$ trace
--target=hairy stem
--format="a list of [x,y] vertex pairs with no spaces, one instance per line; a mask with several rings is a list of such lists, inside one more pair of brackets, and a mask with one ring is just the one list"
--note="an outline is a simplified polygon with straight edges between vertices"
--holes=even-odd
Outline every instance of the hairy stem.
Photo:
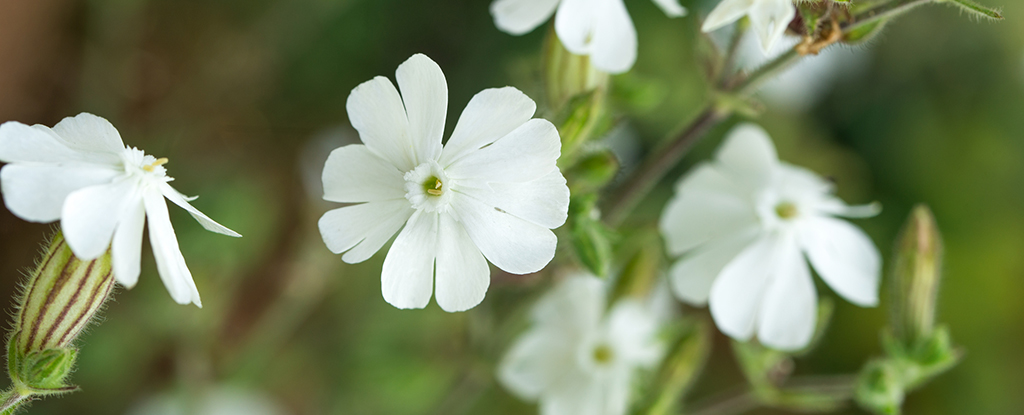
[[855,19],[850,23],[843,26],[843,32],[848,33],[853,30],[882,20],[891,18],[902,14],[912,9],[922,5],[934,2],[936,0],[899,0],[897,1],[889,2],[878,6],[862,10],[858,10],[854,9]]

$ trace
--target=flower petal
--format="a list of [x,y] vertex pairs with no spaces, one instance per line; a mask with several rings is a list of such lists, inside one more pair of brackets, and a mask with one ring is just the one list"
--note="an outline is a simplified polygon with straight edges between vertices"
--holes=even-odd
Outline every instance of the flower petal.
[[385,301],[400,309],[423,308],[428,304],[433,290],[434,263],[438,236],[438,227],[439,213],[416,211],[410,218],[406,226],[397,237],[385,259],[382,271],[382,293]]
[[555,163],[560,154],[560,142],[557,130],[549,121],[541,119],[532,119],[490,145],[468,154],[448,167],[445,171],[451,179],[488,183],[501,182],[526,182],[536,180],[549,174],[555,167]]
[[796,15],[796,7],[791,0],[760,0],[753,5],[750,10],[749,15],[752,28],[758,35],[761,41],[762,50],[766,55],[782,37],[790,23]]
[[565,373],[574,370],[575,356],[576,351],[574,342],[555,327],[545,327],[533,328],[519,337],[503,358],[497,369],[497,379],[512,393],[525,400],[536,400],[558,383]]
[[713,284],[725,266],[729,263],[742,251],[755,240],[756,230],[752,228],[748,231],[741,232],[714,240],[692,252],[674,264],[669,271],[670,281],[674,294],[683,301],[695,306],[703,306],[707,303]]
[[61,225],[66,241],[76,256],[84,260],[92,260],[104,254],[110,245],[114,231],[127,208],[139,198],[135,182],[130,180],[118,180],[111,183],[87,187],[70,193],[64,203],[61,216]]
[[730,177],[740,188],[750,192],[755,192],[765,187],[773,180],[779,164],[775,147],[766,131],[757,125],[750,123],[745,123],[733,128],[728,135],[716,154],[718,165],[723,174]]
[[159,188],[160,192],[169,200],[180,207],[184,209],[207,230],[213,232],[234,237],[242,237],[238,233],[214,221],[190,204],[187,198],[167,183],[162,183]]
[[532,319],[536,325],[549,326],[571,339],[578,340],[597,329],[604,315],[606,302],[607,290],[606,284],[602,280],[587,274],[577,274],[569,277],[562,281],[539,301],[532,311]]
[[349,252],[341,258],[348,263],[358,263],[366,260],[380,249],[406,222],[413,213],[408,201],[404,199],[387,201],[375,202],[343,207],[326,212],[319,221],[319,228],[323,239],[328,248],[335,253]]
[[710,241],[757,225],[759,219],[749,196],[740,191],[730,177],[724,175],[715,165],[701,164],[682,179],[677,187],[677,194],[668,202],[659,222],[660,229],[666,240],[668,253],[679,255]]
[[840,295],[855,304],[867,307],[876,306],[878,302],[878,293],[880,278],[881,257],[870,238],[859,229],[846,221],[825,217],[811,217],[799,222],[798,229],[800,243],[814,268],[826,283]]
[[625,6],[621,0],[603,0],[603,5],[596,11],[589,55],[595,67],[604,71],[615,74],[626,72],[632,67],[636,60],[637,54],[637,35],[636,30]]
[[484,298],[490,283],[490,269],[484,257],[463,228],[451,215],[441,213],[439,220],[436,265],[436,301],[443,310],[450,312],[465,311],[478,305]]
[[495,0],[490,7],[490,11],[495,20],[495,24],[500,30],[513,35],[521,35],[531,31],[550,18],[558,4],[560,0]]
[[30,126],[18,122],[10,121],[0,124],[0,161],[8,163],[23,162],[31,162],[54,163],[75,161],[84,162],[91,161],[88,155],[71,148],[50,129],[42,125]]
[[52,222],[60,218],[65,199],[72,192],[87,187],[109,182],[118,174],[115,170],[104,167],[80,164],[66,165],[27,163],[15,163],[4,166],[0,171],[0,185],[7,208],[17,216],[25,220],[35,222]]
[[547,175],[537,180],[521,183],[494,183],[475,188],[460,187],[458,191],[467,195],[495,208],[535,224],[551,229],[557,228],[566,222],[570,194],[565,179],[559,170],[555,169]]
[[565,48],[574,54],[585,55],[590,53],[590,41],[595,22],[595,16],[599,7],[595,7],[592,0],[562,0],[558,7],[555,18],[555,31]]
[[709,301],[710,310],[715,323],[724,334],[741,341],[746,341],[753,335],[758,311],[769,276],[772,271],[781,244],[785,242],[776,235],[764,235],[744,250],[725,266],[712,286]]
[[349,145],[335,149],[331,152],[325,164],[322,175],[325,200],[343,203],[354,203],[401,199],[405,196],[403,173],[388,161],[380,157],[364,145]]
[[758,339],[766,346],[780,350],[798,350],[807,346],[813,336],[817,318],[817,297],[813,281],[806,262],[799,251],[799,247],[795,244],[787,244],[786,250],[780,254],[777,266],[766,289],[758,318]]
[[505,136],[531,119],[536,110],[536,102],[514,87],[499,88],[485,89],[474,96],[462,113],[449,140],[445,145],[439,163],[447,167],[453,162]]
[[615,377],[606,377],[594,376],[576,369],[564,374],[558,383],[551,388],[549,393],[544,396],[540,403],[540,415],[579,415],[588,414],[611,415],[616,413],[606,407],[608,399],[614,395],[608,385]]
[[350,122],[358,132],[363,143],[376,154],[387,160],[400,171],[408,171],[417,166],[416,154],[408,132],[409,124],[401,97],[389,79],[379,76],[354,88],[347,99],[346,107]]
[[662,356],[663,347],[657,340],[657,334],[659,327],[656,317],[640,302],[632,300],[625,300],[618,302],[608,313],[608,337],[615,345],[617,357],[622,359],[631,367],[635,366],[648,367],[654,366]]
[[142,195],[148,220],[150,241],[160,277],[171,296],[177,303],[183,304],[193,303],[201,309],[202,305],[198,291],[180,250],[169,216],[165,199],[163,195],[157,191],[150,191]]
[[685,16],[687,12],[686,8],[679,4],[678,0],[653,0],[654,2],[667,16],[672,18]]
[[111,247],[112,267],[115,280],[123,286],[130,289],[136,285],[140,274],[141,260],[142,240],[146,214],[144,202],[140,196],[137,200],[129,201],[123,217],[119,222],[113,236]]
[[409,139],[415,150],[416,164],[437,160],[442,150],[442,137],[445,125],[448,101],[448,92],[445,77],[439,66],[424,54],[415,54],[398,67],[396,77],[407,115]]
[[67,117],[53,127],[53,131],[71,148],[85,152],[102,153],[118,156],[125,150],[125,146],[117,130],[108,120],[92,114],[83,112],[74,117]]
[[526,274],[536,272],[543,268],[553,259],[557,241],[555,235],[547,228],[537,225],[496,209],[470,197],[456,195],[451,202],[451,208],[474,242],[488,260],[500,269],[513,274]]
[[748,13],[755,0],[722,0],[712,11],[705,20],[701,28],[703,32],[711,32],[734,22],[738,20]]

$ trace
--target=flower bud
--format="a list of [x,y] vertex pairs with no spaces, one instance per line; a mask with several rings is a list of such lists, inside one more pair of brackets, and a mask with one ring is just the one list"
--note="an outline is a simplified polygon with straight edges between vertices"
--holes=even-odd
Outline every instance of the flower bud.
[[75,257],[59,232],[51,242],[36,270],[32,273],[20,299],[14,325],[14,333],[8,341],[9,372],[16,389],[23,389],[20,393],[42,394],[63,392],[69,389],[64,380],[72,370],[77,351],[70,346],[97,313],[111,292],[114,284],[109,253],[90,261],[84,261]]
[[561,108],[572,98],[596,90],[601,90],[602,94],[607,88],[609,75],[597,69],[591,64],[589,56],[572,54],[564,47],[552,27],[548,32],[545,44],[544,55],[544,72],[548,101],[550,106],[555,109]]
[[932,214],[926,206],[920,205],[914,208],[897,241],[897,251],[895,256],[892,281],[891,309],[892,326],[895,336],[907,344],[912,344],[922,339],[930,337],[934,329],[934,317],[941,270],[942,248],[941,238]]

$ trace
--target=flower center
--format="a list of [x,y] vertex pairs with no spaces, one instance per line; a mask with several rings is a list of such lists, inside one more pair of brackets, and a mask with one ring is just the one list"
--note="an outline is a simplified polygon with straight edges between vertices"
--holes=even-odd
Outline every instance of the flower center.
[[795,204],[790,202],[781,202],[775,206],[775,212],[778,217],[782,219],[791,219],[795,217],[799,214],[799,210]]
[[147,172],[154,172],[155,168],[163,165],[169,162],[169,158],[160,158],[149,164],[142,167],[143,170]]
[[405,174],[406,186],[405,184],[406,197],[415,209],[424,210],[431,212],[442,212],[447,211],[452,195],[452,182],[436,162],[431,161],[421,164]]
[[173,179],[166,176],[166,169],[162,166],[169,162],[169,158],[158,158],[146,154],[141,150],[129,147],[125,149],[121,156],[122,161],[125,173],[129,176],[142,180],[154,180],[166,182]]
[[599,365],[606,365],[612,362],[614,358],[614,351],[608,344],[602,343],[594,347],[592,354],[594,361]]

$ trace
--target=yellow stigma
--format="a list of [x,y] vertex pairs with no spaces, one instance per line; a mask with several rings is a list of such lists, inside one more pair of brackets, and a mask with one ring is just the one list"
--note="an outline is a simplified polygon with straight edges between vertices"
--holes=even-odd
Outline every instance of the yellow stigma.
[[143,167],[143,171],[144,170],[148,172],[153,172],[155,168],[155,167],[163,165],[169,162],[169,158],[160,158],[155,161],[149,165]]
[[605,344],[601,344],[594,349],[593,353],[593,357],[595,361],[602,364],[606,364],[611,362],[614,357],[614,353],[610,346]]
[[441,189],[443,185],[441,181],[440,180],[435,178],[435,184],[433,189],[426,189],[426,192],[431,195],[438,196],[442,195],[444,193]]
[[778,204],[775,208],[776,214],[783,219],[790,219],[794,217],[799,213],[798,209],[796,205],[790,202],[785,202]]

